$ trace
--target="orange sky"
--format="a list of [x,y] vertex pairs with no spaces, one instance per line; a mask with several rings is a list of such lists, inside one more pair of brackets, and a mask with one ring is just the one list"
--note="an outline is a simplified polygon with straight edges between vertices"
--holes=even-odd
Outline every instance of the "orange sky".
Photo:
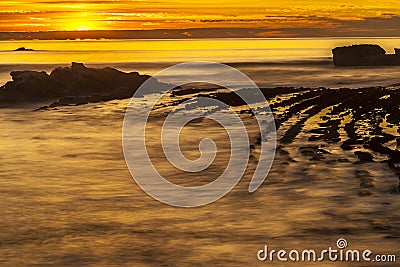
[[272,32],[286,36],[290,36],[294,30],[315,28],[322,29],[340,29],[357,32],[357,31],[376,32],[377,37],[382,29],[392,31],[394,35],[398,32],[400,12],[400,1],[374,0],[340,0],[336,1],[326,0],[265,0],[131,0],[14,0],[0,0],[0,14],[1,20],[0,31],[57,31],[86,30],[118,30],[159,29],[212,28],[266,28],[265,36]]

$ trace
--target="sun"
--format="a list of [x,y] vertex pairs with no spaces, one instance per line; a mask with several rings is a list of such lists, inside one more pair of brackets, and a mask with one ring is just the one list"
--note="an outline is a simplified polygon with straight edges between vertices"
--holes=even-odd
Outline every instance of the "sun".
[[80,27],[76,28],[76,31],[88,31],[91,29],[88,27]]
[[77,14],[72,18],[66,18],[64,22],[62,24],[62,28],[63,30],[72,31],[88,31],[101,28],[96,17],[94,17],[86,13],[80,14],[81,13]]

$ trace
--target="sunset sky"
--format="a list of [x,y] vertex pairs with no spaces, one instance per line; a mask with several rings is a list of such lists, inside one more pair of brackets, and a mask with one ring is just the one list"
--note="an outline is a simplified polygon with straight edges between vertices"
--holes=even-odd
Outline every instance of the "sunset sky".
[[[260,37],[267,37],[273,35],[285,37],[290,36],[299,36],[312,30],[317,35],[328,32],[339,37],[341,32],[351,32],[356,35],[375,36],[400,36],[400,1],[374,0],[339,0],[335,1],[327,0],[266,0],[148,0],[26,0],[0,0],[0,32],[9,32],[22,31],[26,32],[45,31],[119,30],[166,29],[166,30],[207,28],[239,29],[266,29],[255,34]],[[236,35],[234,30],[231,35]]]

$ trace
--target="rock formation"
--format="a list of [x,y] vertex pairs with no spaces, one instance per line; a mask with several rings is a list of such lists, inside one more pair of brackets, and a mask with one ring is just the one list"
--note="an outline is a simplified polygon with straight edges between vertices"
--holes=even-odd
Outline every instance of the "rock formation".
[[33,49],[29,49],[24,47],[21,47],[14,50],[15,51],[35,51]]
[[399,49],[395,49],[395,54],[386,54],[386,51],[378,45],[364,44],[362,45],[356,45],[341,47],[337,47],[332,50],[333,56],[334,65],[337,66],[400,66],[400,53]]
[[111,68],[96,69],[88,68],[81,63],[72,63],[72,67],[58,68],[54,69],[50,75],[44,72],[28,71],[19,71],[11,72],[12,81],[8,82],[0,88],[0,103],[13,103],[60,99],[60,103],[73,104],[78,104],[84,102],[95,102],[107,100],[128,98],[132,96],[142,83],[149,79],[153,79],[150,82],[154,83],[154,90],[161,84],[156,80],[147,75],[141,75],[137,72],[127,73]]

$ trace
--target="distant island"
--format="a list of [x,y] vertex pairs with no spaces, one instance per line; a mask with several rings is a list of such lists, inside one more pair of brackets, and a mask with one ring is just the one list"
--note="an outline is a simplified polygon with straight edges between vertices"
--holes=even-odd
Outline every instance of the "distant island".
[[26,47],[21,47],[14,50],[15,51],[34,51],[34,49],[24,48]]
[[360,45],[356,45],[340,47],[337,47],[332,50],[333,56],[333,61],[335,66],[400,66],[400,49],[395,48],[395,54],[386,54],[386,50],[378,45],[368,44],[362,44]]

